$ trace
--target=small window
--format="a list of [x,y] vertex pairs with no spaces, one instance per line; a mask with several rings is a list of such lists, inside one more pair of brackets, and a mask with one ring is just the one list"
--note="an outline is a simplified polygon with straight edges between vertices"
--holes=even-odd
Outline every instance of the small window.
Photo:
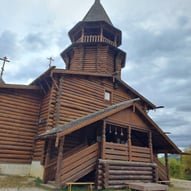
[[105,91],[104,99],[107,101],[111,101],[111,92],[107,91]]

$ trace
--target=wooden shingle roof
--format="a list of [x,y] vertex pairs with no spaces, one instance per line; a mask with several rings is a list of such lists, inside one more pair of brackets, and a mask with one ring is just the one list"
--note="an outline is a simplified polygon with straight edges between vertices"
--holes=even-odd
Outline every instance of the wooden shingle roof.
[[43,139],[51,136],[55,136],[59,134],[60,133],[64,132],[64,134],[68,134],[83,127],[100,120],[111,115],[116,113],[128,107],[134,103],[135,102],[141,100],[138,98],[134,98],[136,99],[133,99],[118,103],[114,105],[108,106],[108,107],[95,112],[72,121],[62,126],[49,130],[42,134],[37,137],[37,139]]
[[112,23],[105,10],[100,2],[100,0],[95,0],[95,2],[90,9],[86,15],[83,19],[83,21],[88,22],[103,21],[104,21],[109,24],[112,25]]

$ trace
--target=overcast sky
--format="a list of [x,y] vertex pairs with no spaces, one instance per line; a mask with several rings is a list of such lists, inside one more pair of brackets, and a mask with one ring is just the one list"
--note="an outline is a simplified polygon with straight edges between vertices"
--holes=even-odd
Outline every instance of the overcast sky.
[[[115,27],[119,28],[122,32],[123,38],[121,49],[127,53],[126,67],[122,71],[122,79],[145,97],[158,106],[162,105],[166,108],[148,112],[155,122],[166,132],[172,132],[168,136],[181,148],[188,147],[191,143],[191,48],[191,0],[101,0],[102,4],[107,12]],[[67,32],[78,22],[82,20],[85,15],[94,2],[94,0],[16,0],[10,1],[6,0],[0,0],[0,57],[6,56],[12,61],[5,66],[3,78],[6,83],[28,84],[49,68],[47,57],[52,57],[55,59],[54,64],[58,68],[64,68],[65,66],[59,54],[70,44]],[[1,61],[0,67],[3,65]]]

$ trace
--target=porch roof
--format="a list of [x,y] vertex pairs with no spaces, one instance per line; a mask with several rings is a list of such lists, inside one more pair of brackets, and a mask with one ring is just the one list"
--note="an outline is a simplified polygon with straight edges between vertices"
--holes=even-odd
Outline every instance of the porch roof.
[[161,153],[165,152],[181,154],[182,152],[160,128],[150,117],[143,112],[135,102],[140,101],[140,97],[135,99],[127,100],[128,101],[121,102],[117,104],[109,106],[108,107],[98,111],[85,116],[72,121],[66,124],[47,131],[44,133],[38,136],[37,139],[44,139],[52,137],[57,137],[58,139],[61,137],[71,133],[79,129],[89,125],[103,119],[121,111],[132,106],[134,104],[135,104],[136,110],[144,118],[145,122],[147,122],[149,127],[152,131],[153,139],[153,148],[154,152]]
[[58,135],[60,137],[70,133],[79,129],[90,124],[100,120],[118,112],[130,106],[135,102],[141,100],[138,98],[134,98],[136,99],[132,99],[109,106],[108,107],[95,112],[77,119],[70,122],[62,126],[57,127],[50,130],[48,130],[44,133],[38,136],[37,139],[45,139],[49,137]]

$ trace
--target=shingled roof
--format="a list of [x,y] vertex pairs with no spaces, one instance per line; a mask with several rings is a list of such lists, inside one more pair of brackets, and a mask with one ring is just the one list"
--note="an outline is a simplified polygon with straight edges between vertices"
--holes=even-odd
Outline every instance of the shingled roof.
[[[45,139],[50,137],[55,136],[59,139],[60,137],[64,136],[91,124],[110,116],[132,106],[134,102],[140,101],[139,97],[134,99],[132,99],[125,101],[109,106],[108,107],[95,112],[72,121],[66,124],[47,131],[44,133],[38,136],[37,139]],[[179,154],[183,153],[181,151],[169,138],[160,128],[152,119],[141,110],[137,107],[136,106],[136,111],[140,113],[144,118],[145,122],[149,123],[149,127],[152,129],[153,141],[153,149],[157,149],[159,151],[164,152],[164,150],[160,150],[164,148],[168,149],[169,153],[174,153]]]
[[100,0],[95,0],[95,2],[90,9],[84,18],[83,21],[88,22],[100,21],[104,21],[111,25],[112,25],[112,23],[105,10],[100,2]]
[[136,99],[133,99],[121,102],[114,105],[108,106],[108,107],[95,112],[85,116],[72,121],[62,126],[49,130],[42,134],[37,137],[37,139],[41,139],[56,135],[60,133],[61,132],[65,131],[65,134],[71,133],[71,132],[81,128],[82,127],[88,125],[111,115],[131,105],[135,102],[141,100],[138,98],[134,98]]

